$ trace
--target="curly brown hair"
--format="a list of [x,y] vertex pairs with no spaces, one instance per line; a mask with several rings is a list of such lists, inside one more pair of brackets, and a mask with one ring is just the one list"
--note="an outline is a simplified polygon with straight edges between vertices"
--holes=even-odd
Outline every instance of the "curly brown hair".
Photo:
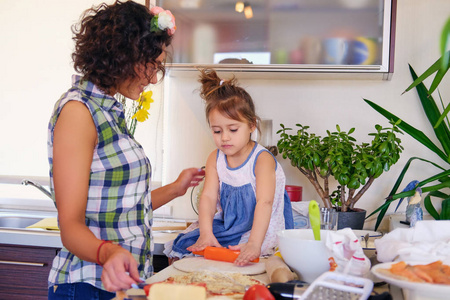
[[237,80],[234,75],[231,79],[226,80],[222,80],[217,74],[215,70],[206,68],[198,71],[200,71],[199,81],[202,85],[200,89],[200,95],[205,101],[206,105],[205,109],[206,117],[209,123],[209,113],[215,109],[232,119],[240,122],[245,121],[250,125],[254,125],[260,133],[259,123],[260,118],[257,116],[254,103],[251,97],[246,90],[239,86]]
[[135,66],[141,64],[147,67],[148,63],[161,71],[164,78],[165,70],[164,65],[159,64],[155,61],[171,43],[172,37],[166,31],[152,32],[150,30],[153,14],[143,5],[130,1],[122,2],[117,0],[113,5],[102,4],[87,10],[83,13],[80,23],[72,26],[73,38],[75,42],[75,50],[72,55],[75,70],[81,73],[83,77],[93,83],[108,94],[112,93],[119,85],[128,79],[137,77]]

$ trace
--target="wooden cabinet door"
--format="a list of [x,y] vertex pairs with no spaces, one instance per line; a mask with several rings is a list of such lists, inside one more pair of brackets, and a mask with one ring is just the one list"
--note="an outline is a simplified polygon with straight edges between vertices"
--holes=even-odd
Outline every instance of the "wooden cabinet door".
[[47,281],[53,259],[59,249],[42,247],[25,246],[4,244],[0,244],[0,293],[2,299],[34,299],[32,300],[47,299],[48,294]]

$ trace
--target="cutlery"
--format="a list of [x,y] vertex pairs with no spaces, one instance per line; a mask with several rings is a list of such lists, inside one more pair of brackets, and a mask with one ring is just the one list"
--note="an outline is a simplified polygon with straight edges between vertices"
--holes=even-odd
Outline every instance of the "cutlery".
[[369,233],[367,233],[364,237],[365,244],[365,248],[369,248],[368,247]]

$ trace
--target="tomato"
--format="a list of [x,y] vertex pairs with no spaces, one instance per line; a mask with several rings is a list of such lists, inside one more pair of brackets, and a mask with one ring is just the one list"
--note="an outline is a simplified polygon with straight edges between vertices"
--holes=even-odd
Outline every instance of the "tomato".
[[152,284],[147,284],[149,285],[145,285],[143,289],[144,289],[146,296],[150,295],[149,294],[149,292],[151,285]]
[[272,295],[268,289],[263,285],[257,284],[252,286],[248,289],[244,295],[243,300],[275,300],[274,296]]

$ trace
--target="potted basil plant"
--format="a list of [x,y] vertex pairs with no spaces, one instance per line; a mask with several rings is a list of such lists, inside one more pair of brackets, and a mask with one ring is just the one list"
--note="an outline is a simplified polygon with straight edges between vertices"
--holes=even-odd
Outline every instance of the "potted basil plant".
[[[280,137],[277,146],[284,159],[289,159],[292,166],[296,167],[310,182],[317,192],[325,208],[334,208],[339,211],[338,228],[350,227],[354,229],[362,229],[366,211],[355,207],[357,202],[379,176],[397,162],[403,149],[401,141],[397,136],[400,131],[395,123],[386,129],[379,125],[375,125],[375,132],[368,134],[373,137],[370,143],[358,143],[352,135],[356,128],[352,128],[347,132],[343,131],[336,124],[336,131],[327,131],[327,135],[323,137],[309,131],[309,126],[304,126],[296,123],[297,131],[280,124],[281,128],[277,133]],[[342,218],[345,212],[359,212],[360,220],[356,221],[353,213],[350,218]],[[351,224],[345,224],[345,219],[349,220]]]

